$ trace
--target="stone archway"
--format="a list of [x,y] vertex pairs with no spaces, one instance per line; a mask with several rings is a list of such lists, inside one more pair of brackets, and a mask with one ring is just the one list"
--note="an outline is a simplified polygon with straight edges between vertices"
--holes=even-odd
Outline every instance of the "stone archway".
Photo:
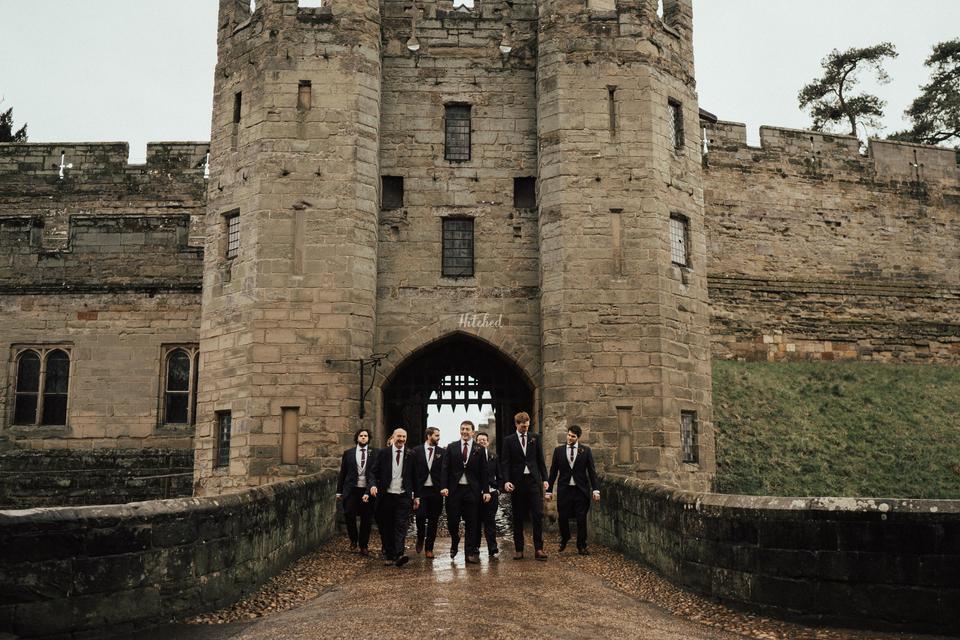
[[535,414],[534,397],[534,384],[514,360],[486,341],[461,332],[455,332],[430,343],[410,354],[392,370],[382,386],[382,433],[388,433],[397,426],[404,426],[408,431],[410,442],[415,445],[423,441],[429,406],[488,405],[492,407],[496,423],[495,439],[498,455],[503,438],[513,432],[513,415],[521,410]]

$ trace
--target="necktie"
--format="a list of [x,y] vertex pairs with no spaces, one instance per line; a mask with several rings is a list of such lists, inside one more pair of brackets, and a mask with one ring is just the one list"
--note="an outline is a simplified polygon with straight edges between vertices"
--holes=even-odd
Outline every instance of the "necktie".
[[468,444],[465,440],[463,443],[462,455],[464,464],[468,463],[467,462],[468,456]]
[[398,464],[400,463],[401,449],[396,449],[396,463]]
[[569,450],[570,448],[570,454],[569,452],[570,458],[570,460],[571,466],[574,462],[574,447],[570,445]]
[[365,448],[361,448],[360,453],[361,451],[361,458],[360,465],[361,469],[365,467],[366,459],[366,452]]
[[429,454],[428,461],[431,462],[432,462],[434,448],[432,447],[428,447]]
[[521,434],[521,445],[524,450],[526,449],[526,447],[525,434]]

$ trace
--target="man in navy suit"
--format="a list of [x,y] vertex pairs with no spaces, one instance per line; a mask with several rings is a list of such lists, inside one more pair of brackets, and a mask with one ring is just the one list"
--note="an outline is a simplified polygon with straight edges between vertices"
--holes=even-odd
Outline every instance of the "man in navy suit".
[[495,454],[489,450],[489,435],[484,432],[478,432],[475,437],[476,444],[483,449],[487,459],[487,469],[491,498],[490,502],[480,505],[480,521],[487,546],[488,554],[491,559],[497,559],[499,555],[496,524],[496,517],[499,505],[499,473],[498,468],[499,462]]
[[587,516],[592,502],[600,499],[599,485],[591,449],[579,443],[583,430],[577,425],[572,425],[567,432],[567,444],[556,447],[553,453],[546,497],[547,501],[552,498],[552,487],[559,477],[557,488],[559,525],[561,536],[559,552],[564,550],[570,538],[569,518],[575,517],[577,521],[577,550],[582,555],[588,555],[587,546]]
[[513,534],[515,547],[514,559],[522,559],[524,555],[524,518],[529,514],[531,520],[536,559],[545,561],[548,557],[543,548],[543,537],[542,530],[543,508],[542,491],[547,488],[545,460],[539,437],[535,434],[529,432],[530,416],[525,411],[515,415],[516,432],[505,438],[501,452],[501,478],[504,483],[504,490],[512,495]]
[[479,564],[480,529],[479,512],[481,503],[487,503],[491,500],[487,471],[486,458],[481,448],[473,440],[474,424],[470,421],[464,421],[460,426],[460,439],[448,445],[443,455],[441,485],[441,493],[446,499],[448,527],[451,538],[451,559],[457,555],[460,541],[459,530],[460,520],[464,520],[466,533],[465,562],[473,564]]
[[[356,446],[345,451],[342,457],[336,492],[336,499],[342,502],[351,551],[359,550],[362,555],[368,555],[368,545],[373,517],[373,504],[366,490],[373,480],[371,458],[376,450],[369,446],[370,434],[368,429],[362,428],[355,433],[354,439]],[[359,532],[356,524],[358,516],[360,520]]]
[[378,451],[373,463],[373,481],[369,491],[370,496],[377,498],[377,513],[385,564],[396,564],[399,568],[410,560],[405,554],[405,541],[408,523],[414,503],[413,454],[405,445],[407,435],[405,429],[398,428],[393,432],[391,445]]
[[415,498],[420,501],[415,516],[417,533],[416,550],[419,554],[425,547],[425,557],[429,559],[435,558],[433,552],[439,521],[443,506],[443,498],[440,494],[441,485],[443,448],[439,446],[440,430],[435,427],[427,427],[425,443],[413,449],[415,493]]

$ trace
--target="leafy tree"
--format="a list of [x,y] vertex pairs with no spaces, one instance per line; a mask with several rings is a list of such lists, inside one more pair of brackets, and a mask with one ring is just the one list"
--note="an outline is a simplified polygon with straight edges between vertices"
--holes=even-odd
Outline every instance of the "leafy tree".
[[928,144],[960,143],[960,38],[940,43],[935,46],[932,54],[925,63],[932,71],[929,83],[922,87],[920,95],[904,113],[913,123],[912,129],[894,134],[891,139]]
[[886,42],[870,47],[849,49],[842,52],[835,49],[822,61],[823,75],[805,86],[798,95],[800,107],[804,109],[809,108],[815,130],[821,131],[831,124],[849,123],[850,134],[856,136],[858,122],[875,127],[879,126],[886,102],[877,96],[866,93],[855,94],[854,90],[859,82],[859,72],[865,68],[873,69],[879,83],[884,84],[889,83],[889,77],[883,67],[883,62],[888,58],[896,58],[898,54],[893,43]]
[[7,142],[21,143],[27,141],[27,124],[24,125],[14,133],[13,130],[13,110],[12,107],[0,115],[0,143]]

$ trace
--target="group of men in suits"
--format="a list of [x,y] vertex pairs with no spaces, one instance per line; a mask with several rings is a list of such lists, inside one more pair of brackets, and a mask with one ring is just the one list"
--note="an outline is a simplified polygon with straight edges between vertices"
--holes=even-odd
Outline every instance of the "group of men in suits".
[[342,503],[352,550],[367,556],[372,521],[377,521],[385,563],[402,566],[410,560],[404,549],[410,513],[415,512],[417,534],[416,551],[432,559],[439,521],[445,502],[452,559],[459,553],[461,520],[465,531],[464,549],[466,563],[479,563],[482,531],[490,558],[499,557],[495,519],[501,490],[512,495],[513,515],[514,560],[524,558],[524,522],[528,517],[532,523],[535,559],[547,560],[543,542],[543,499],[552,500],[554,482],[557,488],[562,552],[570,539],[569,518],[577,518],[577,549],[586,555],[586,519],[591,500],[599,500],[599,487],[591,450],[579,443],[582,432],[579,426],[571,426],[567,433],[567,444],[555,448],[549,480],[540,438],[529,431],[530,417],[523,411],[515,416],[516,433],[504,438],[501,461],[489,449],[489,435],[475,432],[475,426],[469,419],[460,424],[460,439],[444,447],[439,447],[440,429],[428,426],[424,444],[411,449],[406,446],[407,434],[403,428],[395,429],[386,447],[378,450],[370,448],[370,431],[361,428],[354,436],[356,446],[343,452],[336,496]]

